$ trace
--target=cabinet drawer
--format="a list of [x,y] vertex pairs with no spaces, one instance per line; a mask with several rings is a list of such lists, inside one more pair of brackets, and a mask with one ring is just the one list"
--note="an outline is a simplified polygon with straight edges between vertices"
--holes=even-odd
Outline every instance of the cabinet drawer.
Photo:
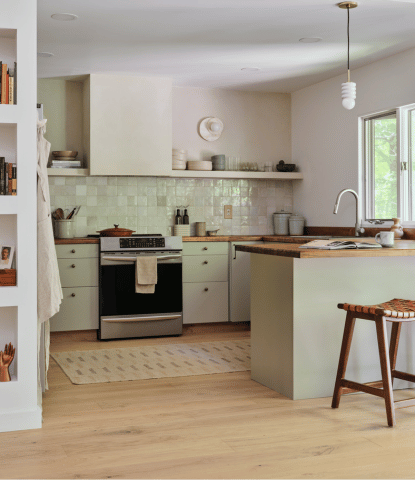
[[183,324],[220,322],[228,322],[228,282],[207,282],[205,283],[184,283],[183,288]]
[[62,287],[69,287],[98,286],[98,258],[83,258],[79,259],[73,258],[75,259],[58,259],[59,270]]
[[99,306],[98,299],[98,287],[79,287],[77,288],[63,288],[63,298],[59,312],[51,318],[50,325],[52,331],[88,330],[93,329],[98,329]]
[[56,245],[57,258],[95,258],[99,257],[99,244],[70,244],[66,245]]
[[183,282],[221,282],[228,281],[228,256],[218,255],[194,256],[183,257]]
[[183,242],[183,256],[206,255],[228,255],[228,242]]

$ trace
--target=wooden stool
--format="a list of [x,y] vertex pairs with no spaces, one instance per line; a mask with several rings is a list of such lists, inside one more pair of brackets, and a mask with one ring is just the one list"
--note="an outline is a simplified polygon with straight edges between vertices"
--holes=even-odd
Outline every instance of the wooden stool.
[[[415,398],[394,402],[393,395],[393,379],[397,378],[415,383],[415,375],[395,370],[398,346],[402,322],[408,322],[415,321],[415,301],[394,299],[388,302],[377,305],[367,306],[344,304],[339,304],[338,307],[347,311],[345,326],[337,374],[332,403],[332,408],[338,408],[341,395],[357,391],[361,391],[384,398],[385,402],[388,425],[395,426],[395,409],[407,407],[415,405]],[[382,380],[363,384],[351,381],[344,378],[346,370],[355,323],[356,318],[375,321],[382,376]],[[393,322],[389,351],[389,356],[387,351],[388,347],[387,342],[386,321]]]

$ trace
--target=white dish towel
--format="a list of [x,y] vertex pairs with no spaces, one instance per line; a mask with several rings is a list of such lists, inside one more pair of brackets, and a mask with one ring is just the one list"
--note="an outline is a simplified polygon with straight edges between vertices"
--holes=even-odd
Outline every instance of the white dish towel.
[[135,289],[136,293],[155,293],[155,286],[157,283],[157,256],[137,256],[136,261],[136,284]]

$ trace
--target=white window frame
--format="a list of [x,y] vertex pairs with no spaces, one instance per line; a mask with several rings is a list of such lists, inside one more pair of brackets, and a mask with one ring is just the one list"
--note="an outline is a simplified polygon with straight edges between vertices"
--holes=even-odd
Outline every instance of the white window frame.
[[[415,226],[415,220],[403,220],[405,218],[412,218],[412,204],[415,193],[412,183],[412,171],[415,166],[411,162],[411,144],[410,140],[411,132],[411,127],[410,112],[415,109],[415,103],[404,106],[393,108],[368,115],[359,117],[359,133],[361,176],[361,190],[363,201],[363,224],[366,228],[374,225],[367,220],[373,219],[373,199],[370,199],[370,191],[367,187],[368,182],[371,181],[372,172],[368,150],[366,143],[366,120],[368,120],[396,113],[397,131],[397,161],[398,165],[397,186],[398,191],[397,198],[397,216],[402,219],[401,225],[409,227]],[[379,219],[383,222],[383,226],[388,226],[394,223],[389,219]],[[412,192],[412,202],[410,202],[411,196]]]

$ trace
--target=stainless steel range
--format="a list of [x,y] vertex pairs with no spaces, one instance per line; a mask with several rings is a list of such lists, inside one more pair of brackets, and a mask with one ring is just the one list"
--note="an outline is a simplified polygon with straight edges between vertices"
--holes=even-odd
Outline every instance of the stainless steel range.
[[[183,318],[182,313],[183,297],[182,282],[182,237],[166,237],[155,235],[137,235],[129,237],[101,237],[100,242],[100,264],[99,301],[100,306],[98,338],[101,340],[172,335],[180,335],[182,331]],[[143,294],[135,292],[135,286],[136,258],[142,255],[157,255],[157,272],[158,280],[153,294]]]

